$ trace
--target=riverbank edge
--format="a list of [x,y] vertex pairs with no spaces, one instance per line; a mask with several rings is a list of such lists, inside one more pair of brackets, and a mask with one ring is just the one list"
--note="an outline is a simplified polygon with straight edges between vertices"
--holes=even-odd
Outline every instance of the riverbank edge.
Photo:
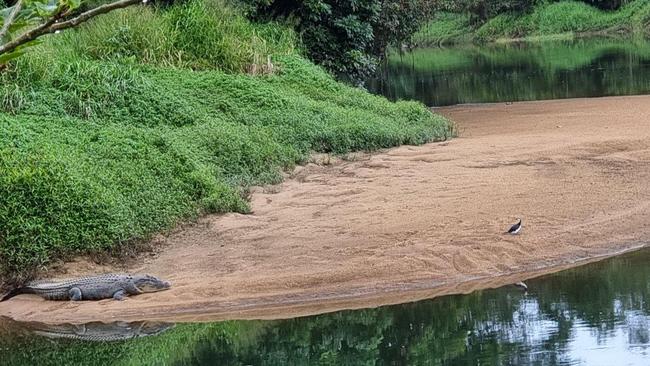
[[[421,301],[445,296],[464,295],[477,291],[493,289],[579,267],[638,251],[647,249],[650,245],[635,243],[610,252],[600,253],[566,261],[561,260],[520,271],[505,274],[471,277],[460,281],[432,282],[426,279],[415,280],[405,284],[393,284],[382,289],[352,288],[344,292],[335,292],[316,295],[309,293],[257,298],[235,303],[209,302],[202,304],[201,309],[212,306],[212,311],[198,310],[194,307],[177,307],[173,308],[155,307],[124,312],[124,316],[109,316],[102,315],[90,317],[84,315],[71,318],[16,316],[4,314],[0,315],[17,322],[26,322],[52,325],[63,324],[81,324],[93,322],[119,322],[154,321],[180,323],[204,323],[237,320],[278,320],[310,316],[350,310],[381,307]],[[514,292],[520,290],[513,286]]]

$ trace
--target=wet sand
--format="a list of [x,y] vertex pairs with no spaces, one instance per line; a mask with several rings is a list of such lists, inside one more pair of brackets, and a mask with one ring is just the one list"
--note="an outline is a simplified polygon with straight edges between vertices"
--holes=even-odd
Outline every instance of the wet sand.
[[[406,146],[327,165],[310,164],[296,169],[283,185],[258,189],[252,196],[252,214],[209,215],[195,225],[178,230],[160,241],[158,255],[144,256],[127,268],[98,266],[82,261],[66,265],[67,276],[105,271],[150,272],[175,283],[170,291],[137,296],[122,302],[111,301],[72,303],[47,302],[26,294],[0,304],[0,314],[24,321],[72,322],[156,319],[160,320],[203,321],[239,318],[283,318],[344,309],[390,304],[508,284],[594,258],[640,247],[650,240],[650,96],[640,96],[449,107],[435,110],[458,122],[460,137],[451,141],[420,146]],[[518,216],[525,220],[521,236],[503,235]]]

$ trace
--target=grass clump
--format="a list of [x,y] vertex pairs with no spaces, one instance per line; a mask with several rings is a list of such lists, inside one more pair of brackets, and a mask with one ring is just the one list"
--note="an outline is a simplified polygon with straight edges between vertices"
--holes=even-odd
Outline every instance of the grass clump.
[[[0,114],[0,273],[20,274],[66,256],[123,247],[205,212],[247,212],[246,186],[280,182],[281,171],[305,160],[311,152],[344,153],[355,150],[371,150],[404,144],[418,144],[450,137],[450,123],[415,102],[394,103],[337,82],[322,70],[295,53],[294,35],[284,28],[248,23],[231,8],[210,7],[215,3],[194,1],[163,11],[152,9],[130,9],[98,19],[79,31],[53,36],[1,75]],[[256,76],[242,72],[258,57],[273,55],[274,72]],[[215,13],[230,14],[229,19],[215,18]]]
[[493,40],[499,38],[516,38],[528,33],[531,29],[531,25],[527,21],[529,17],[521,17],[514,14],[500,14],[486,22],[486,23],[476,30],[475,35],[478,40]]
[[468,36],[468,30],[470,27],[470,14],[444,13],[437,14],[433,20],[427,23],[415,33],[411,37],[412,42],[418,46],[422,46],[441,45],[460,42]]
[[243,72],[248,70],[251,64],[261,64],[267,61],[267,55],[287,55],[294,54],[297,40],[294,32],[284,26],[275,23],[261,24],[252,23],[223,0],[191,0],[162,11],[151,7],[132,7],[112,12],[84,25],[77,31],[65,32],[48,43],[53,53],[59,54],[62,49],[72,53],[77,57],[89,58],[124,63],[132,62],[160,66],[171,66],[198,69],[216,69],[228,72]]

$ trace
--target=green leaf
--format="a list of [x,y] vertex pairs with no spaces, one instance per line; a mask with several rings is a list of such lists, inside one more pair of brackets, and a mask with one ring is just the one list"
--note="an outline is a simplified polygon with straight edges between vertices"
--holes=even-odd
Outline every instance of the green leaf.
[[0,16],[2,19],[2,23],[0,23],[0,26],[4,24],[5,19],[7,19],[13,8],[14,7],[7,7],[9,8],[4,8],[1,10],[0,11]]
[[81,4],[81,0],[59,0],[61,6],[64,6],[72,10],[77,9]]
[[59,6],[57,4],[53,4],[35,3],[35,8],[38,15],[42,18],[46,18],[52,16],[57,10]]
[[68,0],[68,1],[70,5],[69,5],[71,9],[75,9],[79,8],[81,4],[81,0]]
[[4,64],[11,60],[21,56],[26,52],[22,50],[20,50],[0,55],[0,65]]
[[6,53],[0,55],[0,65],[5,63],[11,60],[21,56],[25,53],[27,48],[35,46],[43,43],[43,41],[36,39],[23,44],[15,49],[14,51]]

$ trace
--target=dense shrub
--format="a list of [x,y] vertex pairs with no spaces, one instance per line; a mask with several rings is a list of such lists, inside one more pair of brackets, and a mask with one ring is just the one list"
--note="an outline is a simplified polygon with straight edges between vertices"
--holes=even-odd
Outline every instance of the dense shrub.
[[295,0],[248,0],[252,8],[251,15],[257,19],[282,19],[293,23],[300,34],[309,58],[341,77],[348,78],[355,83],[360,83],[373,73],[378,60],[389,44],[396,44],[405,40],[425,22],[432,13],[434,1],[430,0],[364,0],[358,1],[348,0],[344,1],[322,0],[299,1]]
[[[77,29],[62,33],[48,42],[46,51],[41,51],[37,58],[47,52],[49,57],[59,55],[63,52],[71,53],[77,58],[91,58],[99,60],[117,60],[121,63],[130,62],[144,63],[159,66],[189,67],[195,69],[217,69],[229,72],[240,72],[248,70],[252,64],[265,64],[268,56],[295,54],[297,40],[294,32],[288,27],[274,23],[262,24],[251,23],[242,15],[223,0],[188,0],[162,10],[155,7],[136,7],[120,10],[104,15]],[[48,62],[41,58],[39,62]]]

